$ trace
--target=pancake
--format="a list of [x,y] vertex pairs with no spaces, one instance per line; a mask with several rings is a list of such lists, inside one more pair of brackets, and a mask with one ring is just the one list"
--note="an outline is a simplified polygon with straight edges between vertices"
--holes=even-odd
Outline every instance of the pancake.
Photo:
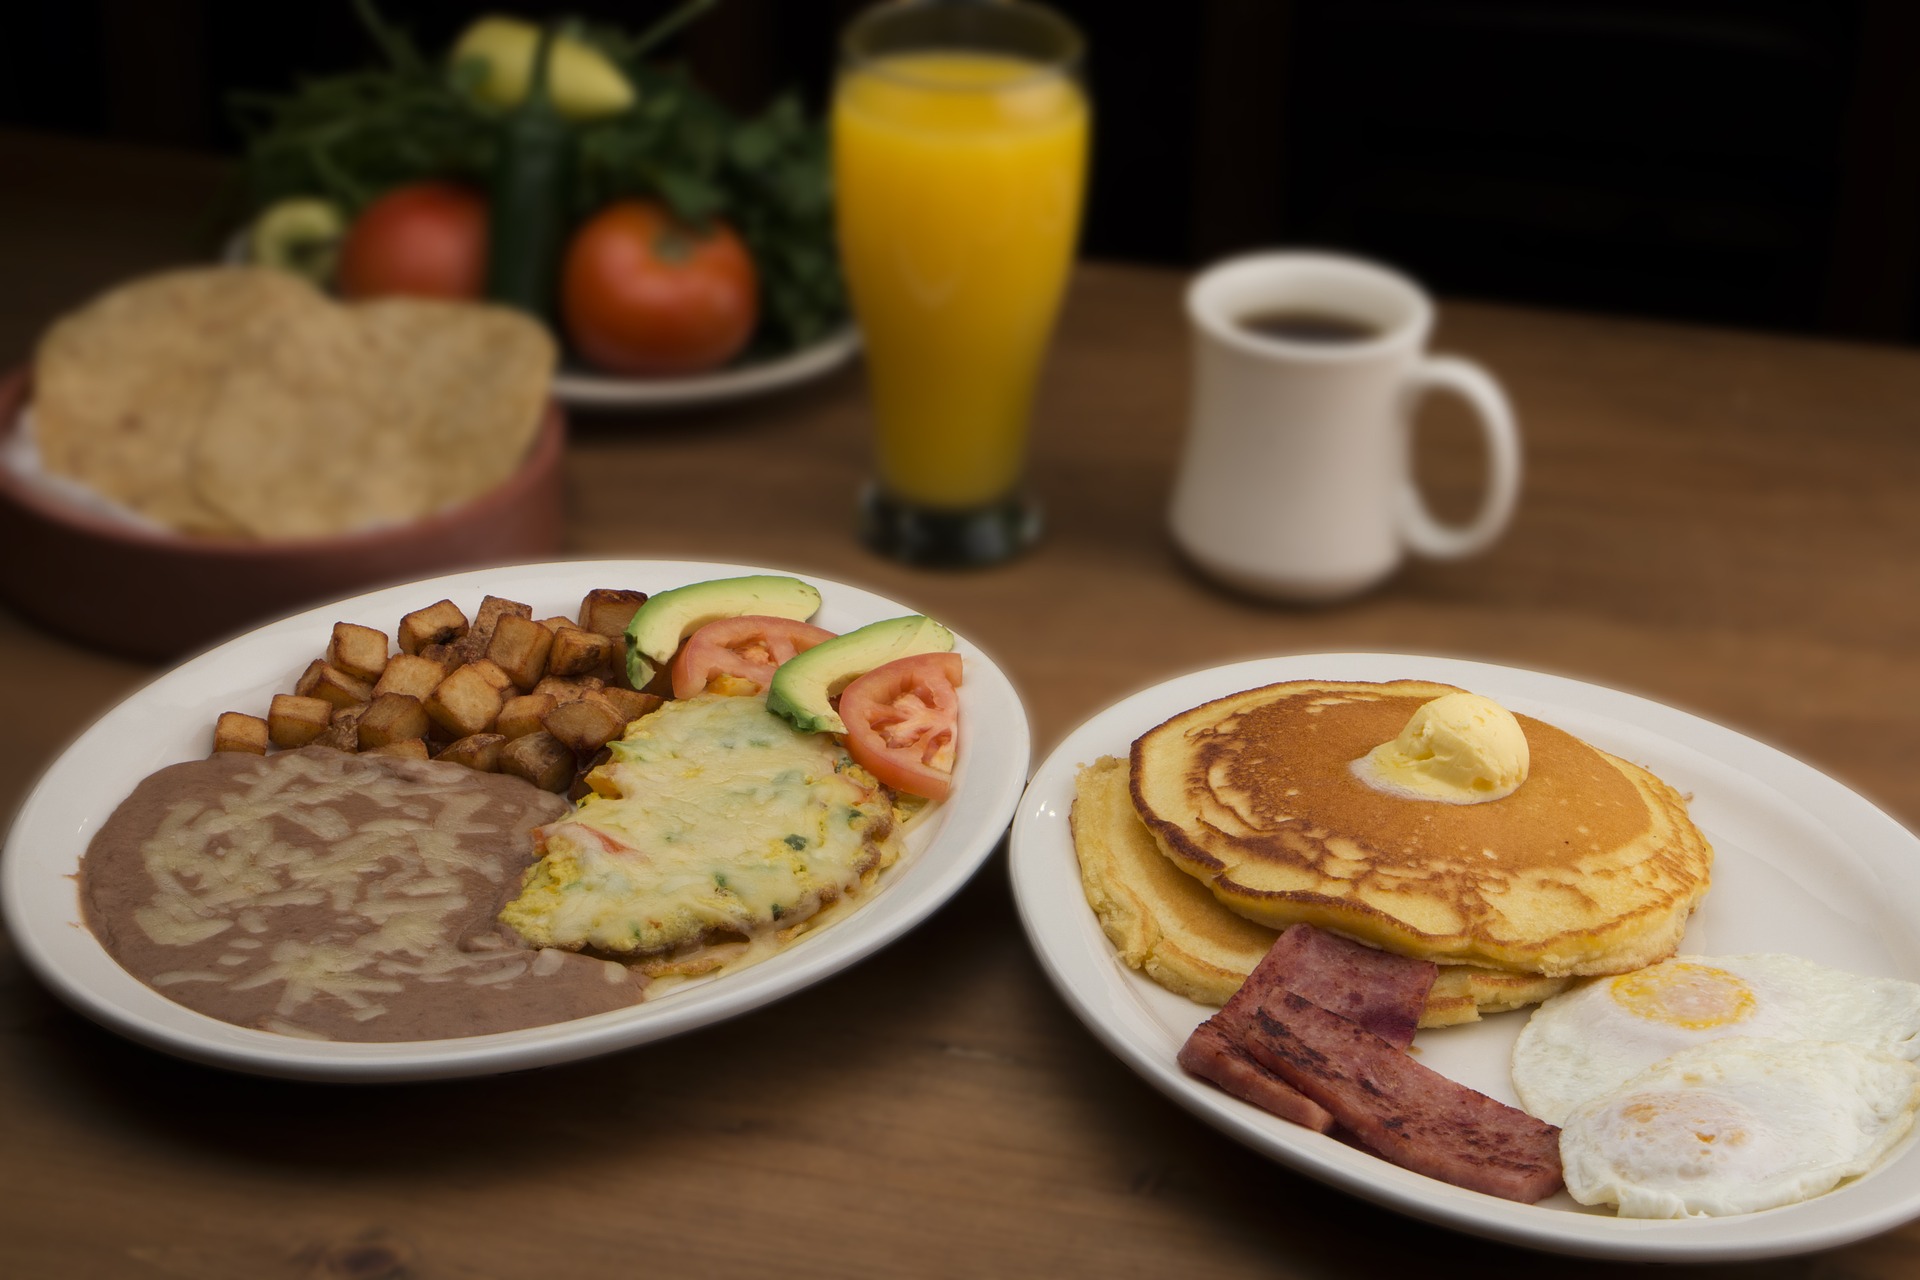
[[1520,716],[1532,761],[1527,781],[1510,796],[1486,803],[1456,805],[1384,795],[1354,777],[1349,763],[1396,736],[1422,703],[1458,689],[1414,680],[1379,684],[1298,681],[1242,692],[1180,714],[1135,741],[1128,769],[1132,804],[1163,853],[1237,914],[1276,930],[1303,921],[1419,959],[1549,976],[1608,974],[1639,968],[1672,955],[1710,879],[1712,849],[1688,817],[1684,798],[1652,774],[1540,721]]
[[[1163,854],[1133,808],[1129,792],[1127,761],[1105,756],[1079,771],[1070,822],[1085,894],[1122,961],[1172,991],[1207,1005],[1223,1005],[1270,949],[1279,933],[1229,911],[1196,879],[1179,869]],[[1566,979],[1497,971],[1467,964],[1442,967],[1419,1023],[1426,1028],[1474,1021],[1481,1015],[1535,1003],[1565,988]]]

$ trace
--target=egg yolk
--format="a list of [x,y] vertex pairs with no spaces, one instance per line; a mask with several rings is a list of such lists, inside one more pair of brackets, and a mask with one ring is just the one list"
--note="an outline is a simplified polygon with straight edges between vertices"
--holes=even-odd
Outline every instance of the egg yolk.
[[1734,974],[1712,967],[1686,963],[1667,963],[1617,977],[1611,982],[1610,995],[1616,1005],[1638,1016],[1687,1030],[1703,1030],[1741,1022],[1752,1014],[1757,1004],[1752,989]]

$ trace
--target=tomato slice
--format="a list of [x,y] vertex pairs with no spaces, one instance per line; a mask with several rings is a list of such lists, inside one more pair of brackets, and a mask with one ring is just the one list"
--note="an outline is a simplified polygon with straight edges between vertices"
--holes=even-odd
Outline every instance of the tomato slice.
[[949,652],[915,655],[884,664],[853,680],[841,693],[837,710],[847,727],[844,741],[853,759],[889,788],[938,801],[948,797],[957,746],[958,704],[956,689],[963,679],[960,655]]
[[697,629],[685,641],[670,667],[674,697],[687,698],[705,691],[717,681],[719,690],[737,695],[765,691],[778,665],[836,634],[807,623],[781,617],[747,615],[716,620]]

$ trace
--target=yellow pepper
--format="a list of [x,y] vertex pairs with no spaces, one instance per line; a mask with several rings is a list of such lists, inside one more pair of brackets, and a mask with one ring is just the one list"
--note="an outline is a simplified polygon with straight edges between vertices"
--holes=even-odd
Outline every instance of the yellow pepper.
[[[485,74],[475,91],[482,102],[506,111],[522,103],[528,91],[535,52],[541,33],[538,25],[498,15],[479,18],[457,40],[450,55],[455,66],[473,61],[485,66]],[[635,91],[623,72],[598,50],[578,40],[561,35],[553,40],[549,61],[549,93],[556,109],[569,120],[583,120],[622,112],[634,103]]]

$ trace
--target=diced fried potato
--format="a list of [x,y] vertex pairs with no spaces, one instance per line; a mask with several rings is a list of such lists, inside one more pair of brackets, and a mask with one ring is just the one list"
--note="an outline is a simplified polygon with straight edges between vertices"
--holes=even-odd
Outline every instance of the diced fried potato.
[[501,617],[496,624],[486,657],[508,674],[517,688],[524,690],[531,689],[545,675],[549,653],[555,639],[554,633],[533,620],[509,614]]
[[555,633],[547,662],[547,669],[550,674],[563,677],[585,675],[610,665],[619,650],[619,643],[614,639],[582,628],[570,626]]
[[541,625],[556,634],[563,629],[578,629],[578,624],[573,619],[562,616],[556,616],[538,620]]
[[627,724],[655,710],[665,702],[660,696],[616,687],[607,687],[600,692],[621,715]]
[[501,690],[472,663],[458,668],[441,682],[422,704],[428,715],[457,738],[490,729],[504,701]]
[[389,658],[389,642],[385,633],[372,628],[345,622],[336,622],[326,654],[327,661],[336,668],[362,681],[373,682],[378,680],[387,666]]
[[543,721],[546,730],[573,751],[583,753],[594,751],[622,733],[626,722],[622,715],[597,691],[574,701],[556,706]]
[[305,671],[295,686],[295,693],[301,696],[321,698],[338,708],[368,702],[372,696],[372,685],[350,675],[322,659],[316,659]]
[[435,758],[442,761],[460,764],[480,772],[498,772],[500,755],[508,739],[497,733],[477,733],[460,738],[442,748]]
[[483,657],[464,664],[473,669],[497,689],[506,697],[514,696],[517,691],[510,675],[498,664]]
[[569,800],[576,802],[596,793],[593,785],[589,780],[594,770],[611,759],[611,751],[604,746],[590,755],[577,756],[574,780],[570,785],[566,794]]
[[421,738],[416,737],[391,742],[365,749],[362,754],[392,756],[409,759],[426,760],[432,758],[427,743]]
[[611,637],[623,636],[634,614],[647,599],[645,592],[611,589],[596,589],[589,592],[582,602],[579,618],[581,626],[588,631]]
[[487,594],[483,599],[468,631],[454,646],[464,662],[470,662],[486,656],[501,617],[514,616],[529,620],[533,617],[531,606]]
[[325,746],[351,753],[358,751],[357,723],[368,704],[358,704],[345,708],[336,708],[328,729],[314,740],[312,745]]
[[496,719],[494,731],[510,740],[541,730],[544,719],[558,704],[550,693],[532,693],[509,699],[502,707]]
[[385,670],[373,687],[374,698],[389,693],[404,694],[424,700],[448,673],[446,668],[431,659],[415,655],[401,654],[391,658]]
[[408,614],[401,619],[397,642],[403,654],[418,655],[426,646],[448,644],[466,635],[469,629],[468,617],[450,600],[444,599],[434,604]]
[[499,770],[522,778],[545,790],[558,793],[567,788],[574,778],[574,756],[570,750],[548,732],[540,731],[507,742],[500,750]]
[[452,643],[439,643],[423,646],[418,655],[435,663],[441,668],[443,676],[463,664],[464,659]]
[[564,678],[549,676],[534,686],[532,692],[549,694],[558,703],[570,702],[604,686],[604,680],[591,676]]
[[270,738],[268,722],[260,717],[238,712],[225,712],[218,716],[214,731],[213,751],[217,753],[238,752],[264,755],[267,751]]
[[267,720],[269,741],[277,748],[290,749],[307,745],[328,729],[334,709],[332,704],[320,698],[288,694],[275,694],[271,700]]
[[421,700],[407,694],[389,692],[378,696],[360,717],[357,728],[359,745],[363,751],[410,739],[423,738],[429,728],[429,718]]

